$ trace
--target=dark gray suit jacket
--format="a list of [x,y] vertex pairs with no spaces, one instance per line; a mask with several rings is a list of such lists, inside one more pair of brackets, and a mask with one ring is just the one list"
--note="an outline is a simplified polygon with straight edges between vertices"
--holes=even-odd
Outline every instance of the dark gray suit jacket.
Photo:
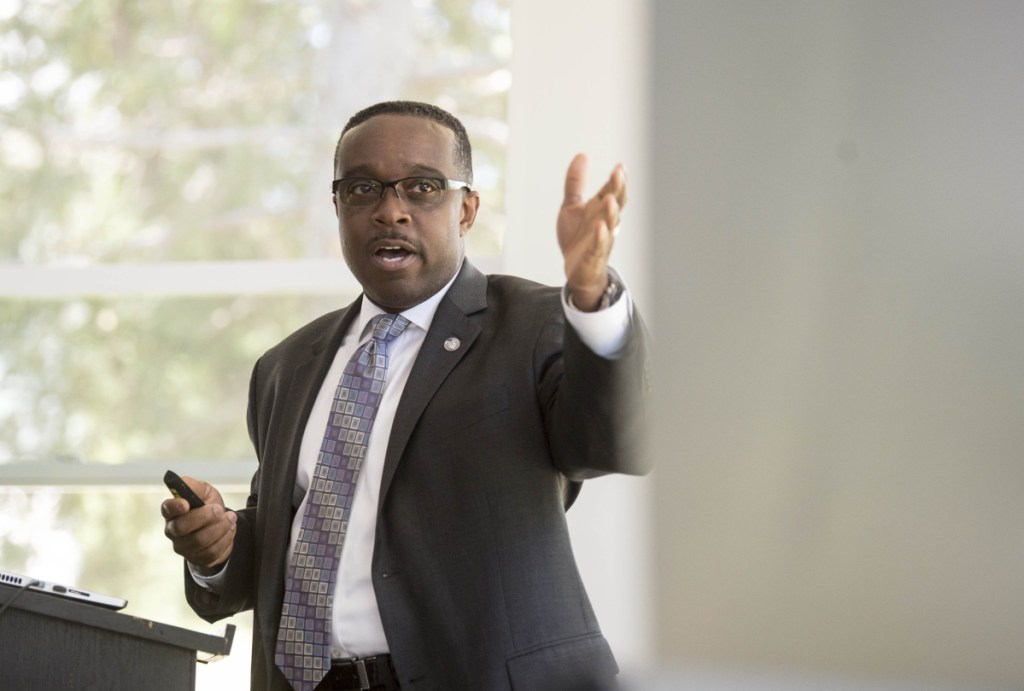
[[[591,608],[572,555],[564,514],[582,480],[611,472],[639,474],[649,470],[639,447],[643,434],[646,352],[642,324],[635,323],[624,357],[609,361],[594,355],[565,323],[558,289],[507,276],[484,276],[467,262],[439,306],[398,405],[385,460],[373,558],[373,583],[385,632],[403,691],[568,691],[584,679],[613,677],[618,669]],[[195,611],[210,621],[254,608],[253,690],[290,689],[273,660],[287,561],[298,451],[311,405],[358,306],[358,302],[313,321],[267,352],[255,366],[250,386],[249,427],[259,462],[246,508],[239,511],[238,527],[222,596],[197,588],[186,572],[186,596]],[[442,346],[453,335],[462,343],[454,352]]]

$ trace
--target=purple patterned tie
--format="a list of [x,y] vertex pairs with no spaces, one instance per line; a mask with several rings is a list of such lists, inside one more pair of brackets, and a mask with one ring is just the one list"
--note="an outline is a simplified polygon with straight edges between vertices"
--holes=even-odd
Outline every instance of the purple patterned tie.
[[400,315],[384,314],[372,318],[373,331],[371,340],[355,352],[347,364],[337,389],[310,488],[301,526],[289,566],[274,661],[297,691],[313,690],[329,669],[331,662],[331,618],[334,587],[357,478],[365,456],[367,442],[383,391],[387,369],[387,344],[404,331],[410,322]]

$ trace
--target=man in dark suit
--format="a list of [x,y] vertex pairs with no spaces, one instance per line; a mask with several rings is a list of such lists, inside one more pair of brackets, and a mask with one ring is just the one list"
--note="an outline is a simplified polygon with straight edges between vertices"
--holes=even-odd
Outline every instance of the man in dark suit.
[[[464,257],[464,237],[474,224],[480,198],[472,190],[471,146],[460,121],[437,107],[411,102],[385,102],[359,112],[347,124],[336,148],[334,198],[344,258],[365,292],[347,308],[319,317],[267,352],[253,368],[247,421],[259,463],[245,509],[228,511],[215,487],[186,478],[207,505],[190,511],[182,498],[163,501],[166,534],[186,561],[186,597],[197,613],[211,621],[254,608],[252,688],[571,691],[606,687],[617,674],[616,663],[593,614],[572,555],[564,514],[585,479],[613,472],[640,474],[648,469],[638,446],[643,433],[646,353],[643,329],[608,259],[626,195],[625,172],[619,165],[594,197],[584,199],[586,158],[578,155],[569,166],[557,230],[568,282],[561,290],[517,278],[481,275]],[[289,683],[284,634],[295,552],[305,553],[303,521],[326,446],[325,433],[350,357],[371,338],[367,331],[380,314],[404,316],[405,329],[384,347],[387,371],[355,471],[350,506],[341,516],[340,562],[322,587],[327,603],[319,613],[326,621],[324,668]]]

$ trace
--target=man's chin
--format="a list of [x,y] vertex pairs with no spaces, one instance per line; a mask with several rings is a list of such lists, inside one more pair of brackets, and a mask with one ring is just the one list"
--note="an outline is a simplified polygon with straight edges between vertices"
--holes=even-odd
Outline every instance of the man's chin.
[[372,302],[386,311],[396,313],[411,308],[429,298],[432,292],[424,294],[425,290],[418,290],[412,285],[400,285],[406,281],[392,281],[389,285],[373,287],[366,286],[363,290]]
[[[390,312],[399,312],[415,306],[429,299],[444,287],[459,270],[459,266],[454,266],[448,276],[438,276],[438,270],[428,275],[413,270],[393,271],[370,271],[370,275],[357,276],[365,293],[373,303]],[[415,263],[411,269],[416,268]]]

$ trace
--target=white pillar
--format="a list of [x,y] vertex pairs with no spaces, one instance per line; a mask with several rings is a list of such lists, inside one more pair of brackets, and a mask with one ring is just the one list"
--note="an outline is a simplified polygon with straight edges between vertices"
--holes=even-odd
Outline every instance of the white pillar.
[[[586,151],[592,159],[588,191],[595,192],[617,162],[625,163],[629,176],[629,200],[613,255],[613,265],[623,273],[643,312],[649,293],[644,261],[648,229],[646,163],[646,3],[623,0],[515,0],[512,15],[513,55],[509,121],[511,134],[508,158],[508,228],[504,242],[504,271],[550,284],[563,284],[564,275],[555,233],[555,220],[562,196],[565,171],[575,152]],[[649,629],[648,480],[616,476],[588,482],[569,517],[576,555],[597,614],[623,669],[644,665],[653,646]]]

